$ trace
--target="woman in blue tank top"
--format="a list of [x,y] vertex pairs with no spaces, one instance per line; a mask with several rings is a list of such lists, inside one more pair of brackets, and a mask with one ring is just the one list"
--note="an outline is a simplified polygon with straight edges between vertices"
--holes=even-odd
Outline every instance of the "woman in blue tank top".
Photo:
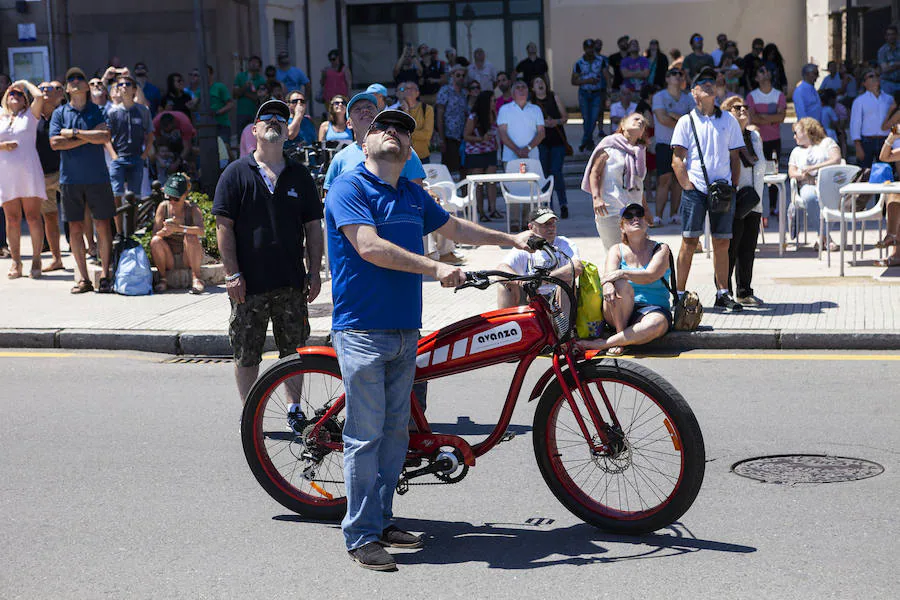
[[648,235],[648,224],[644,218],[645,212],[642,204],[630,203],[620,213],[620,228],[622,232],[622,242],[610,248],[603,276],[603,319],[617,332],[606,339],[579,341],[580,348],[606,350],[608,355],[621,355],[624,351],[624,346],[644,344],[665,334],[672,323],[670,293],[665,282],[670,281],[670,250],[667,245],[652,241]]

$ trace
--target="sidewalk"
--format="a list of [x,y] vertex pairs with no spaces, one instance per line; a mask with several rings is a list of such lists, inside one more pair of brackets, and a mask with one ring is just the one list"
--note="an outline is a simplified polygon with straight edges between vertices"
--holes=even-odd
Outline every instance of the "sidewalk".
[[[692,333],[672,332],[651,347],[655,350],[679,350],[697,348],[751,349],[900,349],[900,268],[886,269],[872,265],[879,252],[870,248],[877,238],[877,230],[867,232],[868,249],[856,268],[848,263],[845,278],[838,277],[838,254],[833,252],[831,269],[810,249],[788,250],[783,258],[777,257],[777,221],[772,219],[755,262],[753,286],[756,294],[766,302],[763,307],[729,315],[711,307],[714,296],[712,261],[703,254],[695,255],[688,288],[698,292],[706,309],[700,331]],[[227,335],[229,304],[224,288],[211,286],[199,297],[180,290],[141,298],[94,294],[70,295],[75,260],[64,254],[67,271],[48,274],[38,281],[26,278],[10,281],[4,276],[11,262],[0,258],[0,347],[126,349],[180,354],[226,355],[231,353]],[[456,294],[425,278],[423,331],[428,332],[495,307],[495,291],[465,290]],[[571,218],[560,222],[559,232],[575,241],[583,258],[597,260],[599,247],[588,196],[579,190],[568,189]],[[314,343],[321,342],[329,331],[331,310],[330,281],[324,281],[322,293],[309,308]],[[494,268],[506,252],[495,247],[461,248],[469,270]],[[678,226],[671,225],[651,230],[653,238],[668,243],[677,252],[680,237]],[[23,262],[27,273],[30,256],[25,254]],[[30,250],[30,240],[25,238],[21,247]],[[500,229],[506,224],[498,222],[489,225]]]

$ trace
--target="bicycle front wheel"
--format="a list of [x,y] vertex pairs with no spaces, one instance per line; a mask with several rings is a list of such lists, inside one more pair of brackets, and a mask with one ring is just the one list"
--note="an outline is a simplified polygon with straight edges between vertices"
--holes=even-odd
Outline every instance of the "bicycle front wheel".
[[[312,519],[337,520],[342,518],[346,510],[346,493],[344,484],[342,443],[343,411],[327,419],[314,435],[314,427],[333,403],[343,398],[344,390],[337,359],[326,356],[296,355],[281,359],[258,379],[249,392],[242,418],[241,433],[245,457],[256,479],[272,498],[290,510]],[[300,405],[303,415],[288,414],[290,404]]]
[[[699,492],[705,471],[705,450],[701,431],[693,413],[682,396],[662,377],[639,365],[619,360],[604,360],[581,363],[579,373],[607,423],[614,422],[601,398],[601,390],[606,394],[621,428],[620,432],[606,432],[616,441],[602,451],[592,450],[558,381],[554,380],[543,393],[534,417],[534,451],[544,480],[563,505],[579,518],[600,528],[618,533],[639,534],[657,530],[674,522],[688,510]],[[577,389],[573,391],[577,410],[595,444],[600,440]]]

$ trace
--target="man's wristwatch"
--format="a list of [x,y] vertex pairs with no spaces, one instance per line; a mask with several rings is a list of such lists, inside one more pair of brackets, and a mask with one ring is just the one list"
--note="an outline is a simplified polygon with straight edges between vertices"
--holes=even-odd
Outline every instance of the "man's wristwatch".
[[226,275],[225,277],[225,281],[227,282],[231,282],[235,281],[241,277],[243,275],[239,272],[238,272],[231,275]]
[[533,149],[532,145],[528,144],[526,147],[529,152],[533,150]]

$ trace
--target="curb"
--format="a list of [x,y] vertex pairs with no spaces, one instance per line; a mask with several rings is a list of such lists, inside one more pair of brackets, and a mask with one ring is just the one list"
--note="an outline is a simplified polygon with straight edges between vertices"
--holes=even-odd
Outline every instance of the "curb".
[[[126,350],[181,355],[225,356],[233,354],[228,334],[221,331],[103,330],[93,329],[0,329],[0,348]],[[695,332],[674,331],[642,347],[641,351],[657,351],[674,352],[709,349],[725,350],[900,350],[900,330],[872,331],[759,330],[701,329]],[[312,332],[308,341],[309,345],[323,345],[329,332]],[[276,350],[273,335],[268,333],[264,351]]]

